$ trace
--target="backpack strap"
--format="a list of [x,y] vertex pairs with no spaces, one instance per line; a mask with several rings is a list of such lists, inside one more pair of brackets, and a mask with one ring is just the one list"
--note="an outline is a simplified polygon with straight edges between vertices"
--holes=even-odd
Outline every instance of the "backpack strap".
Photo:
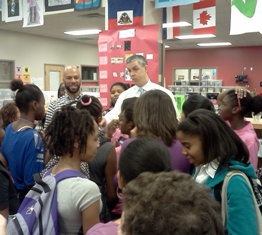
[[222,221],[225,228],[226,228],[227,209],[227,193],[228,183],[233,176],[237,175],[242,176],[245,180],[247,184],[251,191],[253,199],[256,215],[257,219],[258,227],[259,234],[262,234],[262,218],[261,213],[258,206],[257,201],[254,194],[252,187],[248,178],[245,173],[242,172],[237,170],[233,170],[228,172],[224,179],[221,196],[222,200],[221,208],[222,216]]
[[[64,179],[69,178],[76,177],[87,178],[86,176],[79,172],[75,170],[69,169],[65,169],[67,170],[64,170],[60,172],[55,175],[56,181],[58,182]],[[48,169],[44,175],[44,177],[48,176],[49,174],[50,176],[53,168],[49,168],[51,169]]]
[[[55,175],[56,181],[57,183],[62,180],[68,178],[77,177],[86,178],[86,176],[85,176],[79,172],[74,170],[68,169],[63,171],[62,171]],[[37,173],[33,175],[35,182],[43,187],[45,193],[50,192],[48,191],[52,191],[51,190],[48,184],[43,181],[41,176],[40,173]],[[46,173],[44,176],[45,177],[52,174],[51,173],[52,168],[50,168]]]
[[64,179],[69,178],[78,177],[83,178],[87,178],[86,176],[79,172],[75,170],[67,169],[68,170],[64,170],[56,174],[55,176],[57,183]]

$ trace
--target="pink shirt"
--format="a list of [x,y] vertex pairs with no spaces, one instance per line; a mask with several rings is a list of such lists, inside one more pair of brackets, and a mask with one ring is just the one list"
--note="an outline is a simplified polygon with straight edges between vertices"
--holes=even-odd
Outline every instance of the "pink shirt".
[[107,223],[99,223],[90,228],[87,232],[86,235],[117,235],[118,233],[118,224],[114,222],[109,222]]
[[258,158],[259,142],[255,131],[251,122],[245,120],[246,126],[239,130],[234,130],[235,132],[242,140],[246,145],[249,151],[250,158],[249,159],[250,162],[253,166],[255,170],[257,170],[258,162]]

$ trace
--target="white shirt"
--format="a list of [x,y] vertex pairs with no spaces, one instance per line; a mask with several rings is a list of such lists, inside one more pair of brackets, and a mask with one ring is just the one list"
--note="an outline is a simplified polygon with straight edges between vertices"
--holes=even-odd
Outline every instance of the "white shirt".
[[[127,90],[121,93],[117,100],[117,101],[113,109],[105,115],[105,118],[107,122],[108,123],[114,119],[118,119],[118,115],[120,114],[121,110],[121,106],[124,100],[128,98],[137,97],[141,96],[140,95],[140,87],[139,87],[135,85],[133,86]],[[164,92],[169,95],[172,101],[175,108],[177,114],[177,109],[173,93],[169,90],[165,88],[164,87],[150,81],[150,80],[141,88],[143,88],[145,92],[151,90],[160,90]]]
[[204,184],[208,177],[214,178],[215,174],[219,164],[217,160],[218,159],[216,159],[211,162],[204,165],[198,166],[197,165],[195,173],[193,177],[197,183]]

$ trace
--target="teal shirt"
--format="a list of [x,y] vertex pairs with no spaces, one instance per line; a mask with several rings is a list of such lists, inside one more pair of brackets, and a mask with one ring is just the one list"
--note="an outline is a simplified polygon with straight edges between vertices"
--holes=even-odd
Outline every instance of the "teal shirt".
[[[255,209],[253,202],[252,193],[248,185],[243,177],[239,176],[233,176],[230,180],[228,184],[227,196],[228,204],[227,225],[228,235],[258,235],[258,227]],[[251,164],[246,165],[237,161],[231,160],[230,163],[229,168],[219,167],[216,173],[214,178],[209,177],[205,183],[209,187],[213,193],[215,185],[216,185],[223,181],[225,176],[230,169],[234,169],[239,170],[245,173],[249,177],[253,178],[257,178],[254,169]]]

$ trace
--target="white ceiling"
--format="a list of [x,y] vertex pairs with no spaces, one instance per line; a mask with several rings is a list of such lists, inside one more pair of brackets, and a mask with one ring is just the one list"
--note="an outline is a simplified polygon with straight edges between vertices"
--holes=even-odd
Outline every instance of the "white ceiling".
[[[97,35],[89,36],[75,36],[65,35],[63,31],[77,30],[82,29],[97,28],[103,30],[105,29],[105,8],[100,8],[100,9],[84,11],[75,11],[52,15],[44,15],[44,25],[38,27],[22,28],[23,21],[6,23],[4,22],[0,22],[0,30],[4,30],[36,35],[79,42],[96,45],[98,37]],[[217,0],[216,7],[217,5],[216,14],[216,38],[189,40],[180,40],[176,39],[170,40],[166,40],[164,43],[170,46],[170,49],[185,49],[200,48],[195,44],[202,42],[215,42],[226,41],[231,42],[233,47],[254,46],[262,46],[262,34],[258,33],[248,33],[248,34],[229,36],[230,28],[230,4],[231,0]],[[192,24],[192,5],[182,6],[181,22],[183,20]],[[181,33],[186,34],[192,34],[192,26],[181,29]],[[5,32],[3,31],[0,34]]]

